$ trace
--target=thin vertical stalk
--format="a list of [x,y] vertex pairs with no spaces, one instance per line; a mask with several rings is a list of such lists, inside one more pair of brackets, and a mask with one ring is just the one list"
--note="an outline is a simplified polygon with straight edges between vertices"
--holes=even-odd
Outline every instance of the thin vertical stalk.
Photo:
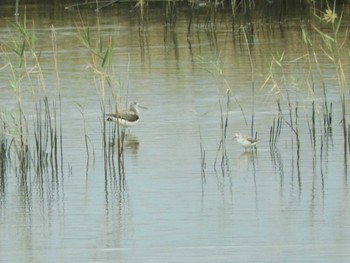
[[226,96],[227,96],[226,107],[226,116],[224,121],[224,118],[222,106],[220,101],[219,103],[220,109],[221,131],[221,137],[219,145],[214,163],[214,170],[216,170],[216,165],[219,154],[221,151],[221,168],[223,176],[225,175],[225,166],[227,171],[229,171],[229,167],[226,149],[226,139],[228,123],[228,118],[229,98],[229,89],[227,89]]
[[[58,104],[58,110],[59,116],[57,116],[57,109],[55,105],[54,108],[54,116],[55,122],[54,133],[54,137],[52,142],[54,145],[54,152],[55,168],[55,172],[57,176],[58,174],[58,141],[59,139],[60,155],[60,164],[61,174],[63,177],[63,147],[62,126],[62,107],[60,89],[61,83],[60,85],[60,80],[57,59],[57,47],[56,32],[54,27],[52,24],[51,29],[51,39],[55,69],[56,75],[57,84]],[[57,117],[59,117],[59,123],[58,136],[57,134]]]
[[7,158],[8,144],[6,136],[6,125],[4,121],[2,119],[0,125],[1,125],[0,136],[0,195],[5,192],[6,182],[5,183],[6,176],[5,178],[6,172]]
[[19,15],[19,0],[16,0],[15,7],[15,14],[14,14],[17,18]]
[[298,128],[298,103],[295,108],[295,131],[297,147],[297,164],[298,180],[299,190],[301,190],[301,182],[300,165],[300,142]]
[[63,175],[63,161],[64,163],[63,154],[63,141],[62,124],[62,109],[61,96],[59,93],[59,135],[60,151],[60,155],[61,173],[62,177]]
[[273,121],[273,125],[270,128],[270,147],[275,147],[277,143],[280,136],[282,124],[282,112],[280,104],[280,100],[277,100],[278,109],[277,122],[276,124],[276,116]]
[[203,148],[203,142],[202,137],[200,124],[198,125],[199,135],[200,152],[201,160],[201,178],[202,184],[205,183],[206,183],[205,169],[206,165],[205,160],[205,155],[206,153],[204,149]]
[[108,161],[107,142],[106,127],[105,116],[106,114],[105,109],[105,105],[101,100],[100,107],[101,105],[102,117],[102,138],[103,152],[104,162],[104,166],[105,182],[107,182],[108,176]]
[[249,61],[250,63],[251,75],[252,87],[251,85],[252,97],[252,107],[251,126],[251,136],[254,137],[254,117],[255,91],[255,87],[254,82],[255,84],[254,75],[254,70],[252,58],[250,48],[249,43],[246,32],[244,27],[242,27],[245,39],[246,45],[248,52]]
[[347,131],[346,114],[345,99],[345,95],[343,94],[341,95],[342,117],[342,124],[344,140],[344,156],[348,155],[347,154],[347,135],[348,137]]

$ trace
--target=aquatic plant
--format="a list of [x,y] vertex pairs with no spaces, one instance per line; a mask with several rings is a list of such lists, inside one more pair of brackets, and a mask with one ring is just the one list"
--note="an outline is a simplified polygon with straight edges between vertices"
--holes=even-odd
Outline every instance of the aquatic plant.
[[[197,60],[203,66],[204,70],[208,71],[212,76],[219,79],[222,83],[226,90],[224,97],[226,101],[225,108],[224,110],[220,97],[218,101],[220,112],[220,139],[218,147],[216,153],[216,157],[214,163],[214,168],[215,172],[218,161],[220,155],[220,163],[221,171],[224,176],[228,170],[229,172],[229,166],[226,148],[226,144],[228,123],[228,116],[230,105],[231,89],[226,79],[224,78],[223,73],[221,66],[221,62],[219,57],[215,59],[209,59],[199,56],[198,55]],[[203,164],[205,155],[201,154],[202,158],[201,157],[202,168]],[[201,138],[200,141],[201,144]]]
[[[63,166],[64,162],[63,155],[63,141],[62,120],[62,111],[61,94],[60,89],[61,85],[60,81],[58,65],[57,60],[57,50],[56,31],[53,25],[51,27],[51,39],[53,55],[54,65],[55,70],[56,74],[57,87],[56,91],[56,95],[58,98],[58,105],[57,105],[54,100],[53,104],[54,103],[53,109],[54,107],[55,118],[54,122],[56,129],[56,133],[58,137],[58,142],[56,142],[59,146],[55,147],[55,155],[58,156],[57,152],[59,148],[60,152],[59,150],[60,158],[60,169],[63,177]],[[56,167],[56,171],[58,171],[58,167]],[[58,110],[58,115],[57,113]],[[59,119],[58,121],[56,120]]]
[[[327,33],[325,28],[322,30],[320,26],[312,25],[313,30],[321,37],[322,43],[322,50],[324,54],[333,64],[338,83],[342,113],[342,118],[341,122],[342,126],[344,142],[344,151],[346,154],[348,147],[348,128],[346,116],[347,115],[346,106],[347,79],[344,70],[344,65],[343,58],[340,51],[346,47],[345,44],[348,39],[347,34],[342,40],[339,34],[342,23],[343,12],[338,16],[336,12],[336,1],[334,1],[332,8],[327,2],[327,7],[325,11],[315,9],[314,14],[320,24],[324,24],[328,26]],[[332,119],[331,114],[331,106],[329,111],[325,92],[325,87],[323,87],[325,100],[324,113],[324,126],[328,129],[330,128]],[[303,40],[308,45],[312,45],[312,41],[308,38]]]
[[93,166],[95,162],[95,152],[93,144],[88,134],[87,133],[86,120],[84,110],[86,105],[81,103],[76,102],[78,109],[82,116],[83,123],[84,135],[85,147],[87,156],[86,167],[86,174],[88,175],[89,166],[90,160],[90,146],[92,150],[92,154]]
[[257,134],[254,135],[254,121],[255,97],[255,78],[253,61],[248,39],[245,30],[243,30],[245,39],[245,42],[247,50],[251,72],[251,84],[252,100],[251,107],[252,105],[251,118],[251,128],[250,126],[251,133],[251,137],[255,137],[256,140],[257,138]]
[[277,102],[278,110],[277,117],[274,118],[272,126],[270,128],[270,136],[269,141],[270,147],[274,147],[276,146],[280,136],[282,127],[283,119],[282,111],[280,103],[280,101],[278,98]]
[[[297,160],[296,164],[299,189],[301,188],[301,182],[300,163],[300,149],[301,145],[300,141],[298,123],[298,111],[299,107],[297,102],[293,110],[292,104],[290,100],[289,93],[287,93],[288,99],[289,117],[289,121],[285,120],[285,122],[290,128],[292,132],[292,138],[291,136],[292,146],[293,144],[293,135],[295,136],[296,140],[296,152]],[[294,114],[294,119],[293,117]]]
[[[53,178],[57,179],[59,167],[59,152],[58,148],[61,144],[61,166],[63,161],[62,144],[62,132],[61,123],[57,121],[60,116],[60,110],[58,115],[55,100],[50,106],[50,101],[46,93],[46,87],[43,73],[40,62],[40,55],[36,50],[36,37],[34,23],[30,29],[27,24],[26,14],[24,14],[23,24],[18,21],[12,24],[15,30],[13,34],[12,48],[15,52],[16,56],[12,56],[5,50],[4,57],[7,61],[6,67],[12,75],[12,79],[9,80],[9,85],[12,89],[17,104],[16,109],[8,113],[1,112],[1,119],[3,130],[1,147],[2,151],[6,149],[7,154],[3,156],[2,160],[11,159],[11,167],[15,168],[20,184],[26,189],[32,171],[34,173],[38,182],[43,182],[44,176],[50,172]],[[35,110],[34,114],[30,112],[23,106],[22,97],[28,94],[23,89],[23,85],[28,81],[33,85],[31,92]],[[52,39],[53,49],[55,46],[55,39],[53,32]],[[57,73],[56,59],[55,61]]]
[[327,100],[325,85],[323,83],[324,106],[323,104],[323,119],[324,133],[327,134],[331,133],[332,131],[332,106],[333,106],[332,102],[328,103]]
[[200,122],[198,122],[199,140],[200,149],[201,167],[201,178],[202,184],[206,182],[205,170],[206,166],[206,152],[203,147],[203,138],[202,138]]
[[8,160],[8,156],[9,152],[8,149],[9,145],[9,141],[6,135],[7,131],[6,130],[6,123],[3,117],[3,113],[0,113],[0,195],[5,192],[6,180],[6,171]]
[[222,173],[222,175],[225,175],[225,166],[227,171],[229,171],[229,166],[226,148],[227,129],[228,125],[228,111],[230,103],[230,91],[231,90],[227,89],[226,94],[226,107],[225,118],[224,116],[221,102],[219,99],[220,115],[220,116],[221,137],[217,151],[216,156],[214,163],[214,169],[216,172],[216,166],[218,159],[220,152],[221,154],[221,160],[220,165]]
[[165,25],[168,26],[175,27],[176,20],[177,2],[178,1],[172,0],[168,0],[170,1],[166,1],[164,9],[165,9]]
[[[105,119],[107,106],[110,110],[107,112],[118,112],[122,101],[120,94],[121,90],[124,86],[124,82],[120,79],[116,78],[118,75],[115,71],[113,64],[113,51],[115,48],[113,37],[109,37],[107,41],[104,40],[97,13],[97,22],[96,29],[92,30],[88,27],[85,27],[83,21],[80,21],[83,25],[82,29],[77,28],[79,38],[90,53],[90,61],[87,69],[91,71],[96,88],[100,96],[101,120],[100,118],[103,151],[105,180],[106,184],[111,181],[119,184],[120,189],[123,189],[125,180],[125,167],[124,148],[125,130],[116,122],[108,122],[107,126]],[[86,146],[89,138],[85,136]],[[128,94],[128,87],[126,84],[126,94]],[[126,54],[129,60],[129,54]],[[129,62],[127,67],[129,71]]]
[[93,37],[91,36],[91,32],[89,27],[83,27],[79,32],[79,38],[85,47],[90,51],[93,56],[94,54],[93,60],[95,60],[96,61],[94,57],[97,57],[100,61],[102,67],[104,67],[108,61],[112,56],[114,44],[113,42],[113,38],[109,38],[109,44],[106,49],[105,47],[104,49],[102,36],[99,32],[97,39],[97,43],[93,43]]

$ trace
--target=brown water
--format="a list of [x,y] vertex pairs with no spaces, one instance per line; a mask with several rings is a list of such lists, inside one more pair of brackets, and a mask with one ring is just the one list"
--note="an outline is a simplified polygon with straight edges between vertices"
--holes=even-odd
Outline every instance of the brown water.
[[[117,8],[97,14],[90,10],[83,10],[80,20],[76,11],[49,11],[38,6],[28,6],[26,15],[29,29],[35,28],[36,39],[35,50],[40,62],[40,71],[28,49],[25,62],[20,69],[18,57],[13,52],[14,42],[18,40],[18,33],[10,24],[15,20],[12,9],[4,9],[1,18],[0,110],[8,118],[18,115],[17,97],[9,82],[14,78],[10,63],[16,72],[32,71],[20,81],[22,102],[30,127],[35,118],[35,100],[46,92],[51,103],[58,102],[58,92],[62,100],[63,169],[55,180],[49,175],[40,181],[35,171],[30,174],[25,191],[17,174],[15,153],[11,155],[12,162],[7,168],[0,197],[0,262],[105,262],[109,261],[138,262],[343,262],[350,260],[349,198],[347,151],[344,151],[339,90],[333,63],[322,52],[317,34],[312,35],[319,65],[318,69],[312,54],[301,39],[301,27],[310,28],[307,17],[289,18],[282,23],[261,24],[262,20],[255,21],[253,35],[246,34],[251,43],[247,46],[243,30],[232,31],[228,14],[220,16],[215,32],[206,29],[201,19],[195,20],[191,34],[187,35],[188,15],[183,9],[178,15],[175,30],[163,26],[162,9],[152,13],[143,30],[139,31],[137,12],[128,13]],[[106,101],[107,112],[113,110],[112,93],[117,93],[122,107],[132,99],[149,108],[141,111],[141,119],[125,139],[125,178],[121,182],[118,174],[106,173],[103,158],[101,101]],[[114,46],[112,58],[105,68],[100,67],[102,61],[84,46],[78,36],[89,25],[94,51],[98,50],[100,35],[104,52],[113,38]],[[235,132],[249,133],[252,113],[254,111],[254,128],[260,140],[256,151],[245,152],[232,138]],[[275,100],[280,97],[283,116],[282,131],[276,148],[269,148],[270,128],[279,111]],[[323,98],[322,83],[325,83],[328,103],[333,103],[332,134],[327,137],[323,132]],[[226,117],[227,110],[228,121],[225,157],[221,168],[222,149],[218,152],[221,136],[221,116]],[[295,135],[291,129],[288,100],[291,104],[294,121],[294,110],[298,105],[298,122],[293,124],[300,136],[300,148],[298,152]],[[312,101],[316,103],[316,145],[311,145],[310,132],[312,125]],[[90,157],[87,161],[84,136],[84,122],[89,140]],[[95,68],[109,75],[113,88],[103,81]],[[342,54],[344,66],[348,71],[348,55],[345,50]],[[201,168],[201,147],[205,154],[205,168]],[[230,103],[226,108],[226,89],[230,89]],[[272,80],[276,81],[281,92],[276,95]],[[284,52],[284,60],[276,63]],[[248,49],[251,51],[252,71]],[[312,96],[312,82],[316,92]],[[24,21],[21,14],[17,20]]]

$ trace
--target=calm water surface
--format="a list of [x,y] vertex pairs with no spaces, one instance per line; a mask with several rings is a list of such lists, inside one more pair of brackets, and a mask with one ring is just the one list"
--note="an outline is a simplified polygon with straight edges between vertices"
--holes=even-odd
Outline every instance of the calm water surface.
[[[187,16],[180,12],[175,31],[164,28],[161,13],[152,14],[145,31],[139,33],[137,14],[131,18],[113,11],[97,15],[89,10],[82,12],[82,18],[78,19],[77,12],[64,10],[50,15],[33,6],[27,10],[27,20],[36,25],[36,51],[40,56],[41,76],[30,51],[26,52],[26,63],[20,68],[12,47],[19,36],[10,23],[15,20],[11,9],[3,11],[1,38],[0,110],[4,116],[18,115],[17,98],[9,83],[14,77],[10,62],[16,72],[34,70],[20,81],[22,103],[31,130],[35,116],[35,99],[46,93],[51,104],[58,101],[58,92],[62,100],[63,168],[56,179],[47,174],[43,181],[32,171],[25,190],[16,172],[16,160],[10,163],[3,178],[0,199],[0,262],[106,262],[110,261],[133,262],[347,262],[350,258],[350,219],[347,153],[344,149],[339,91],[332,63],[318,50],[322,79],[313,62],[312,80],[309,73],[308,49],[302,42],[300,30],[303,18],[290,18],[281,25],[257,26],[249,47],[254,65],[252,75],[247,46],[241,31],[235,33],[224,22],[229,19],[224,15],[216,33],[205,31],[199,26],[187,37]],[[137,126],[133,127],[125,140],[124,158],[125,178],[121,181],[118,173],[105,172],[103,153],[101,101],[106,101],[106,111],[114,111],[113,95],[117,94],[122,108],[127,101],[135,100],[146,107]],[[91,68],[102,63],[78,39],[84,27],[90,27],[93,46],[97,48],[98,30],[105,48],[112,38],[115,43],[114,52],[108,68],[97,67],[111,75],[113,89]],[[272,72],[281,89],[280,97],[283,116],[282,132],[276,148],[269,148],[270,127],[278,113],[274,84],[266,80]],[[257,151],[245,152],[232,138],[235,132],[250,133],[252,111],[254,114],[254,128],[260,140]],[[322,81],[326,84],[328,101],[333,103],[333,134],[327,137],[323,132],[323,99]],[[316,106],[316,145],[312,146],[310,136],[313,98]],[[220,147],[221,132],[221,116],[229,118],[224,153]],[[288,99],[291,103],[294,124],[299,132],[301,146],[298,152],[295,135],[290,128]],[[273,63],[284,51],[286,55],[281,67]],[[84,133],[89,137],[89,160],[86,151]],[[52,44],[52,24],[55,29],[55,49]],[[203,172],[201,165],[201,148],[205,155]],[[315,87],[315,94],[311,96],[310,79]],[[231,100],[226,108],[226,89]],[[298,122],[295,123],[295,107],[298,107]],[[225,157],[221,167],[223,152]]]

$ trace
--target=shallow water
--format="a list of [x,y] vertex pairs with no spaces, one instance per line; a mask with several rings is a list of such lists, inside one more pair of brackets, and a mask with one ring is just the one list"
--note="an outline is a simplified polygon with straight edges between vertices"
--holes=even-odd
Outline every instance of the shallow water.
[[[248,48],[241,33],[231,31],[224,22],[214,34],[199,27],[187,36],[187,16],[179,14],[176,30],[166,30],[155,12],[140,35],[136,15],[132,19],[115,11],[98,14],[99,26],[95,12],[85,10],[80,21],[74,11],[61,11],[52,16],[28,8],[27,19],[35,22],[36,42],[42,74],[34,73],[20,82],[23,106],[31,128],[35,119],[35,100],[44,93],[48,94],[50,105],[58,102],[57,93],[61,95],[62,111],[62,126],[63,158],[62,168],[56,176],[47,175],[42,179],[32,171],[25,188],[16,172],[15,154],[11,155],[12,162],[7,168],[0,197],[0,259],[5,262],[121,261],[126,262],[252,262],[345,262],[350,256],[348,165],[341,124],[340,97],[332,63],[317,49],[323,79],[313,65],[315,96],[310,93],[307,49],[300,37],[300,25],[305,25],[298,19],[288,19],[281,25],[257,26],[249,49],[252,53],[253,73],[250,66]],[[112,93],[118,93],[122,108],[132,99],[148,108],[141,111],[141,119],[125,138],[124,174],[113,173],[104,165],[101,100],[106,102],[106,111],[114,111]],[[1,29],[2,53],[0,89],[1,110],[5,116],[18,115],[17,98],[8,81],[14,78],[7,61],[17,65],[18,59],[11,49],[17,34],[8,22],[14,20],[9,10],[7,22]],[[85,24],[91,27],[94,48],[100,30],[105,50],[111,38],[116,42],[109,68],[100,67],[101,62],[82,43],[78,36]],[[285,52],[285,57],[281,67],[273,63],[274,79],[279,82],[283,122],[281,134],[276,148],[270,148],[269,139],[273,118],[279,114],[272,82],[266,82],[273,59]],[[259,139],[257,151],[244,151],[232,138],[235,132],[250,133],[252,111],[254,114],[254,127]],[[327,137],[323,132],[323,104],[322,79],[326,83],[328,103],[333,102],[332,134]],[[313,97],[316,109],[316,145],[311,144],[310,135]],[[221,116],[229,118],[224,152],[219,147],[222,133]],[[92,70],[94,65],[112,76],[113,89]],[[17,71],[30,69],[37,64],[27,50],[26,63]],[[298,152],[295,135],[291,128],[288,101],[292,108],[293,128],[298,129],[300,148]],[[51,24],[55,27],[57,48],[53,50]],[[89,160],[87,155],[84,138],[85,132],[89,139]],[[201,149],[205,154],[205,167],[201,168]],[[230,102],[226,108],[226,91],[229,87]],[[110,151],[117,151],[114,146],[109,146]],[[295,113],[296,106],[298,110],[297,124]],[[107,132],[112,126],[107,122]],[[119,167],[115,156],[114,165]]]

